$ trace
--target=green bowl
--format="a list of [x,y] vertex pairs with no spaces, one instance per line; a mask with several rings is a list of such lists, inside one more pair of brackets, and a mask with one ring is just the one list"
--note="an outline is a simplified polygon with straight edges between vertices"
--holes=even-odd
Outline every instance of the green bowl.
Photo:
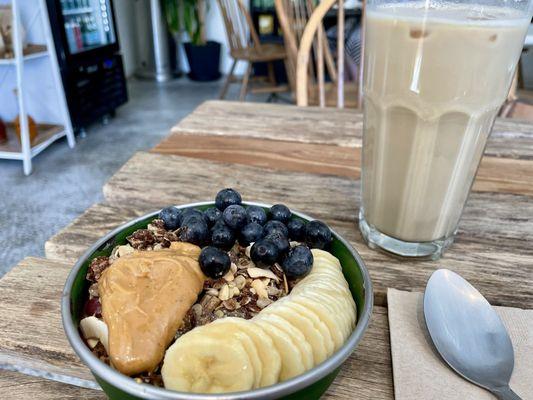
[[[356,348],[368,326],[373,306],[373,292],[369,274],[360,256],[350,244],[334,231],[331,251],[341,262],[344,274],[357,307],[358,314],[356,327],[343,346],[327,359],[307,372],[291,379],[271,386],[254,390],[220,395],[196,394],[172,391],[146,384],[138,383],[133,379],[120,373],[101,361],[90,351],[81,338],[78,327],[81,319],[89,285],[85,278],[88,267],[92,259],[98,256],[108,256],[115,246],[128,243],[126,238],[135,231],[146,227],[158,215],[159,210],[129,222],[109,233],[92,246],[78,261],[68,276],[62,295],[62,319],[65,332],[70,344],[81,359],[90,369],[97,381],[110,399],[163,399],[202,400],[223,399],[227,400],[242,399],[317,399],[324,393],[334,380],[342,364]],[[213,201],[176,206],[181,209],[193,208],[204,209],[214,206]],[[292,215],[307,221],[313,219],[303,214],[294,211]],[[268,209],[270,205],[258,203],[244,202],[244,206],[255,205]]]

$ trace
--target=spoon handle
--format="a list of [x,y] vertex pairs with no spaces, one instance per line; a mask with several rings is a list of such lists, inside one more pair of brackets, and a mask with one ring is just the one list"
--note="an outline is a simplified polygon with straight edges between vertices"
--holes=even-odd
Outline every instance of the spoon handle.
[[505,387],[496,388],[492,390],[493,393],[498,399],[503,400],[522,400],[521,397],[516,394],[509,386],[505,386]]

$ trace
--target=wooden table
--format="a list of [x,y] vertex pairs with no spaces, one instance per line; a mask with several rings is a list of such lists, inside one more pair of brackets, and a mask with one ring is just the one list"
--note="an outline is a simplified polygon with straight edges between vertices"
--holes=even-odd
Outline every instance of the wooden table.
[[74,379],[75,386],[55,382],[47,385],[40,379],[12,372],[0,372],[0,385],[11,381],[20,398],[52,398],[59,391],[77,398],[103,398],[89,372],[70,349],[62,332],[59,311],[59,298],[64,281],[73,262],[95,241],[109,230],[134,217],[163,206],[213,198],[220,187],[236,187],[246,199],[283,203],[324,220],[352,242],[367,264],[375,287],[375,309],[370,326],[358,348],[343,367],[339,376],[325,398],[393,399],[393,390],[386,303],[386,287],[422,292],[430,273],[440,267],[456,270],[477,286],[493,304],[533,309],[533,199],[533,125],[509,120],[497,120],[461,224],[456,242],[439,262],[400,260],[369,249],[362,241],[357,226],[362,118],[354,111],[310,108],[302,109],[291,106],[212,101],[205,103],[174,127],[170,136],[149,152],[136,153],[103,187],[105,202],[94,205],[71,224],[48,240],[45,245],[47,259],[27,258],[0,281],[0,364],[60,381]]

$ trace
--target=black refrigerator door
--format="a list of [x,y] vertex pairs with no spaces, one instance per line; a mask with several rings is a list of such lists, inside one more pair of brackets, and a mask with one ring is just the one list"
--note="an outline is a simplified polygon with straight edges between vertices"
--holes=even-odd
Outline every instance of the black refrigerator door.
[[[60,33],[60,37],[62,52],[65,59],[75,59],[92,58],[92,55],[106,53],[110,54],[116,52],[119,48],[112,0],[48,0],[49,5],[49,9],[53,8],[53,13],[56,20],[56,26]],[[53,3],[53,7],[50,7],[50,3]]]

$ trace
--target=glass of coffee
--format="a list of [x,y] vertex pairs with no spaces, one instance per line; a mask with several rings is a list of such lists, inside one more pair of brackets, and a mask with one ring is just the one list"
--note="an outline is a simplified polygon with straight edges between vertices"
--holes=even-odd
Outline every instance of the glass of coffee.
[[362,202],[360,210],[360,230],[371,248],[380,248],[399,256],[439,258],[445,248],[451,244],[495,118],[508,93],[521,52],[532,12],[530,1],[498,0],[415,1],[369,0],[366,12],[364,39],[364,121],[362,175]]

